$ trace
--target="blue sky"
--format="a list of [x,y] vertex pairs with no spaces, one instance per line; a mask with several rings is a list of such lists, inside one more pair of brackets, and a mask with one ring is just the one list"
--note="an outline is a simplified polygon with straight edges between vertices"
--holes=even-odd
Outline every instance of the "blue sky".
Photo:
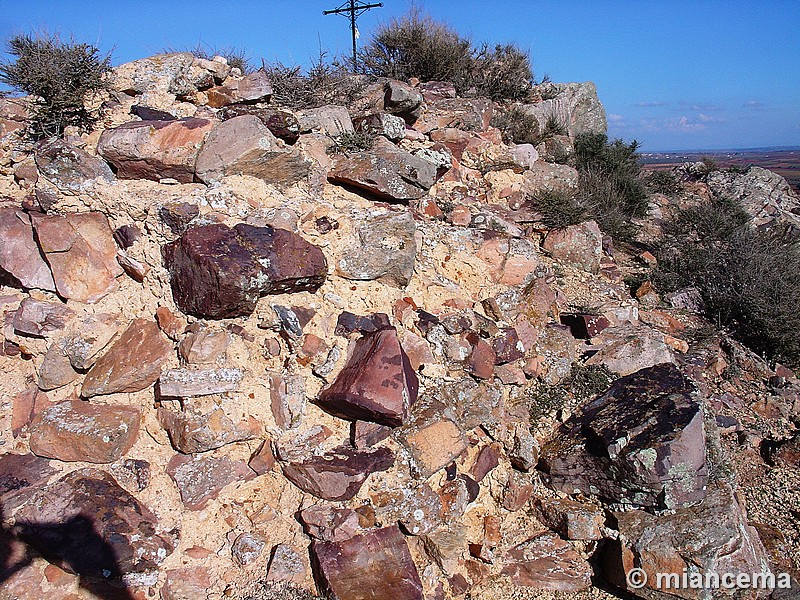
[[[723,1],[641,0],[427,0],[416,3],[434,18],[445,21],[477,42],[514,42],[531,52],[537,79],[546,74],[554,81],[594,81],[609,116],[609,136],[640,140],[643,150],[688,150],[800,145],[800,0]],[[157,53],[166,48],[186,48],[202,43],[210,47],[232,46],[243,49],[250,57],[307,65],[323,49],[337,54],[348,53],[350,44],[347,20],[339,16],[322,16],[322,10],[336,7],[345,0],[137,0],[133,2],[105,0],[0,0],[0,38],[43,28],[98,45],[104,51],[113,50],[114,64]],[[383,0],[385,7],[372,10],[358,20],[363,43],[379,23],[407,12],[410,0]]]

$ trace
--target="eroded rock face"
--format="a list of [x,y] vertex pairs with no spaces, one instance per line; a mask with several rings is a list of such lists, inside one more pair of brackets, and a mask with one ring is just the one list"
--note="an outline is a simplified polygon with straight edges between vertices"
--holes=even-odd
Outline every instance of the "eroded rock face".
[[[765,574],[770,572],[769,562],[756,530],[748,525],[745,511],[737,501],[733,491],[725,485],[713,485],[701,504],[656,516],[639,510],[614,513],[620,534],[618,543],[608,545],[604,554],[604,571],[610,580],[623,588],[627,587],[625,573],[634,568],[642,568],[649,577],[645,590],[635,592],[639,594],[658,591],[656,573],[714,573],[720,576],[727,574]],[[690,599],[711,598],[711,590],[687,588],[666,590],[662,588],[663,597],[680,597]],[[753,598],[763,595],[765,590],[752,589],[745,592],[742,597]]]
[[173,550],[173,541],[165,535],[157,533],[158,521],[153,513],[117,484],[111,475],[95,469],[82,469],[72,472],[50,485],[37,491],[15,514],[16,530],[19,537],[32,546],[51,562],[73,573],[104,578],[155,570]]
[[423,600],[422,584],[404,538],[397,526],[380,529],[339,542],[312,541],[311,552],[320,576],[323,590],[342,600],[372,600],[378,598],[391,598],[395,600]]
[[94,396],[124,392],[140,391],[155,383],[161,373],[161,367],[169,357],[173,349],[171,344],[163,335],[155,322],[142,319],[135,319],[88,372],[82,386],[81,395],[87,398]]
[[52,273],[56,288],[60,296],[86,303],[95,302],[119,288],[116,279],[123,272],[116,259],[117,249],[107,217],[100,212],[71,213],[65,216],[34,214],[30,216],[39,246]]
[[258,117],[251,115],[243,115],[223,122],[210,133],[197,157],[196,166],[197,179],[207,184],[220,179],[226,175],[248,175],[262,179],[268,182],[290,185],[305,177],[310,172],[310,164],[296,149],[288,148],[274,136],[270,130]]
[[544,128],[548,119],[553,116],[565,127],[572,138],[582,133],[606,133],[607,125],[605,110],[598,98],[595,84],[591,82],[581,83],[554,83],[544,84],[555,97],[538,103],[524,106],[524,110],[538,120],[540,127]]
[[135,407],[106,405],[93,405],[83,401],[66,401],[47,408],[37,415],[30,427],[30,446],[33,453],[40,456],[66,461],[79,461],[95,463],[110,463],[120,458],[132,447],[138,435],[141,414],[139,409]]
[[678,507],[697,502],[705,496],[708,473],[703,415],[694,387],[673,364],[661,364],[637,372],[616,381],[607,392],[584,407],[583,412],[570,418],[556,436],[543,450],[542,457],[553,487],[570,494],[580,491],[587,494],[595,493],[612,500],[647,507]]
[[394,464],[394,456],[388,448],[381,448],[373,452],[363,452],[345,448],[341,448],[324,455],[314,456],[300,462],[290,462],[282,464],[284,476],[301,489],[321,499],[333,501],[342,501],[349,500],[357,494],[366,479],[372,472],[388,470]]
[[342,418],[369,421],[393,427],[401,425],[417,397],[419,382],[398,339],[396,330],[391,326],[365,335],[358,340],[347,363],[331,386],[321,392],[316,402],[324,410]]
[[324,282],[327,272],[327,263],[321,250],[290,231],[268,227],[256,227],[242,223],[230,228],[221,224],[207,225],[188,229],[179,239],[163,247],[165,263],[170,272],[173,296],[177,305],[186,313],[207,318],[226,318],[250,315],[261,295],[317,290]]
[[150,179],[156,181],[167,178],[171,178],[183,183],[191,183],[194,179],[195,165],[198,153],[206,137],[216,124],[215,120],[195,118],[160,121],[137,121],[129,122],[103,132],[98,142],[98,153],[112,164],[120,178],[131,179]]
[[437,168],[435,164],[412,155],[400,149],[383,137],[376,139],[373,149],[348,156],[338,156],[327,178],[332,182],[350,185],[362,189],[383,199],[401,202],[406,202],[424,196],[436,180]]
[[56,291],[55,283],[49,267],[34,237],[32,225],[28,214],[18,210],[8,208],[0,209],[0,269],[9,273],[21,283],[25,288],[37,288],[49,291]]

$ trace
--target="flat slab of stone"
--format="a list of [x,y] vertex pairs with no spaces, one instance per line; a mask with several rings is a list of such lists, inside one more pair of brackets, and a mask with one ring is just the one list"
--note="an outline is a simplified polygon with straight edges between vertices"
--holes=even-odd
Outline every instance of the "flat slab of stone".
[[405,600],[423,600],[422,584],[404,537],[397,526],[380,529],[339,542],[312,541],[311,551],[318,568],[323,591],[341,600],[375,600],[380,599]]
[[166,470],[177,486],[184,506],[189,510],[200,510],[205,507],[208,502],[216,498],[224,487],[237,481],[243,481],[253,478],[256,474],[243,461],[234,461],[227,457],[218,457],[202,455],[189,456],[177,453],[168,464]]
[[65,216],[53,215],[31,214],[31,219],[39,246],[52,272],[58,294],[63,297],[86,303],[95,302],[119,288],[116,279],[123,271],[116,259],[117,249],[107,217],[99,212],[72,213]]
[[34,237],[32,225],[28,214],[15,209],[5,208],[0,210],[0,269],[9,273],[20,282],[24,288],[36,288],[56,292],[56,286],[50,269]]
[[45,337],[64,328],[69,320],[75,315],[74,311],[60,303],[44,301],[29,297],[21,301],[19,309],[14,314],[13,324],[15,332],[25,335],[39,337]]
[[516,585],[542,590],[562,592],[575,592],[591,587],[592,569],[588,562],[580,556],[569,543],[560,539],[556,534],[548,532],[532,538],[512,548],[504,559],[505,565],[501,572],[509,576]]
[[401,346],[395,328],[388,327],[365,335],[357,341],[348,362],[331,385],[320,393],[316,404],[331,414],[344,419],[369,421],[393,427],[402,425],[418,395],[419,382]]
[[215,319],[251,315],[260,295],[315,291],[323,284],[327,274],[327,262],[321,250],[293,232],[269,227],[257,227],[241,223],[232,228],[218,224],[190,228],[177,240],[163,247],[162,251],[166,265],[170,272],[173,297],[179,308],[188,314]]
[[170,369],[162,371],[158,381],[159,389],[162,396],[179,398],[184,397],[201,396],[236,391],[244,375],[241,369],[233,368],[207,369],[183,369]]
[[36,416],[30,427],[30,446],[33,453],[40,456],[66,461],[79,461],[95,463],[110,463],[120,458],[132,447],[138,435],[141,413],[138,407],[105,405],[92,405],[84,401],[66,401],[47,408]]
[[380,448],[373,452],[366,452],[345,448],[340,448],[323,455],[313,456],[302,461],[283,463],[282,468],[286,478],[301,489],[321,499],[333,501],[348,501],[356,495],[368,476],[373,472],[388,470],[394,463],[394,456],[388,448]]
[[362,189],[383,199],[401,202],[407,202],[424,196],[436,180],[437,168],[435,164],[406,152],[380,136],[375,142],[372,149],[347,156],[339,156],[328,175],[329,181],[353,186]]
[[135,319],[131,323],[103,356],[98,359],[87,374],[82,387],[81,396],[88,398],[93,396],[125,392],[134,392],[142,390],[154,384],[160,375],[162,365],[167,361],[173,350],[172,344],[166,339],[155,322],[143,319]]
[[285,146],[258,117],[249,114],[232,118],[221,123],[209,134],[197,157],[196,166],[196,175],[199,180],[207,184],[218,180],[227,175],[249,175],[271,183],[290,185],[306,177],[310,171],[311,163],[302,156],[298,149]]
[[252,416],[237,423],[226,414],[223,408],[215,406],[209,410],[207,406],[195,406],[194,402],[186,401],[181,409],[175,411],[162,404],[157,413],[158,420],[168,433],[173,446],[177,450],[185,454],[190,454],[208,451],[230,443],[251,439],[258,436],[262,429],[260,423]]
[[158,534],[158,519],[152,512],[118,484],[111,475],[96,469],[88,468],[71,472],[54,483],[37,491],[15,514],[17,536],[33,547],[49,561],[70,572],[107,579],[130,573],[137,573],[155,570],[173,550],[173,540],[164,534]]

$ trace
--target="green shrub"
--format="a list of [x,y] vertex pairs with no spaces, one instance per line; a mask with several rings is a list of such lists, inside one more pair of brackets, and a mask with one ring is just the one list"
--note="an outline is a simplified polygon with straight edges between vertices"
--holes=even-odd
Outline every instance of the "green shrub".
[[532,115],[517,105],[512,105],[509,107],[497,107],[493,114],[491,125],[500,129],[503,139],[506,143],[514,143],[521,144],[525,143],[536,144],[540,141],[539,134],[539,124],[537,119]]
[[365,79],[352,73],[342,62],[336,60],[328,61],[323,53],[306,73],[298,66],[287,66],[279,62],[275,63],[262,62],[262,67],[268,75],[273,91],[273,104],[294,109],[315,108],[327,105],[339,105],[348,106],[360,96],[366,86]]
[[[243,75],[252,73],[257,69],[244,50],[231,46],[219,48],[201,44],[199,44],[194,48],[185,51],[191,52],[195,56],[199,58],[210,60],[215,56],[221,56],[225,58],[229,66],[239,69]],[[172,52],[175,50],[168,50]]]
[[485,96],[495,100],[520,100],[528,97],[534,84],[529,54],[513,44],[490,46],[485,44],[478,48],[473,47],[469,39],[463,37],[448,25],[434,20],[413,7],[407,15],[394,19],[379,28],[372,40],[361,53],[361,59],[365,72],[375,76],[406,80],[415,77],[423,81],[451,81],[461,95]]
[[450,81],[463,90],[468,83],[473,56],[473,51],[469,40],[460,36],[457,32],[447,25],[434,20],[413,7],[408,14],[379,27],[372,40],[362,51],[362,62],[367,73],[377,76],[405,80],[415,76],[423,81]]
[[665,236],[659,251],[659,270],[656,281],[662,288],[673,289],[688,285],[696,286],[703,296],[708,318],[730,328],[733,333],[753,349],[795,367],[800,365],[800,337],[796,334],[800,327],[800,242],[796,233],[783,226],[756,229],[751,226],[750,218],[740,203],[726,198],[714,198],[710,202],[681,211],[665,226]]
[[669,195],[674,195],[678,193],[680,189],[680,185],[676,176],[673,171],[657,170],[649,173],[646,177],[645,182],[647,187],[651,192]]
[[89,130],[99,115],[86,106],[96,95],[108,89],[108,78],[111,68],[109,55],[101,55],[99,49],[89,44],[61,41],[58,35],[18,35],[7,41],[7,52],[16,60],[0,64],[0,81],[30,96],[32,101],[32,114],[29,126],[29,134],[36,139],[62,135],[66,127],[75,126],[82,130]]
[[469,85],[475,89],[475,93],[479,96],[487,97],[495,101],[508,100],[523,100],[529,96],[533,86],[533,75],[529,55],[518,47],[514,45],[498,45],[491,49],[484,44],[476,54],[470,67]]
[[537,194],[530,199],[534,208],[543,214],[543,224],[551,229],[562,229],[585,221],[591,218],[588,210],[581,203],[577,195],[557,190],[546,190]]
[[630,238],[635,230],[635,226],[631,223],[631,219],[642,217],[647,213],[647,192],[641,176],[641,169],[636,152],[638,145],[636,141],[626,144],[620,140],[610,142],[605,134],[585,133],[578,135],[575,140],[575,160],[579,175],[579,188],[580,202],[600,225],[601,229],[615,237]]

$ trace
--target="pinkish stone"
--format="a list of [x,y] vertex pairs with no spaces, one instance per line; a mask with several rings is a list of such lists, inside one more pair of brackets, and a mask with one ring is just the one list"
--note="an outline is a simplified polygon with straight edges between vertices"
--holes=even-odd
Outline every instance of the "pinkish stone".
[[98,153],[115,167],[118,177],[129,179],[150,179],[156,181],[166,178],[171,178],[183,183],[190,183],[194,180],[195,162],[203,142],[217,121],[206,119],[190,118],[186,119],[165,121],[137,121],[129,122],[103,132],[98,142]]
[[0,209],[0,269],[8,272],[20,282],[23,287],[43,289],[49,291],[56,291],[56,287],[50,268],[44,258],[34,238],[32,225],[28,214],[14,209]]
[[124,273],[116,260],[117,248],[106,216],[98,212],[84,213],[72,213],[65,216],[32,214],[31,218],[39,245],[52,272],[57,290],[62,297],[88,303],[97,301],[118,288],[116,277]]
[[133,392],[142,390],[154,384],[160,375],[161,367],[168,359],[173,350],[172,344],[165,339],[155,322],[142,319],[135,319],[102,357],[98,359],[87,374],[82,387],[81,396],[86,397],[124,392]]
[[169,461],[166,470],[177,486],[184,505],[188,510],[199,510],[205,507],[208,502],[216,498],[224,487],[237,481],[245,481],[255,477],[255,473],[244,462],[231,460],[227,457],[217,457],[205,455],[188,456],[181,454],[177,454]]
[[132,447],[138,435],[141,414],[138,408],[126,406],[100,405],[92,405],[84,401],[66,401],[47,408],[37,415],[30,427],[30,450],[37,455],[64,461],[77,461],[97,463],[110,463],[120,458]]
[[365,335],[357,341],[348,362],[331,385],[321,392],[316,404],[333,415],[352,420],[365,420],[393,427],[402,425],[417,397],[419,382],[401,346],[395,328],[389,327]]
[[516,585],[535,588],[541,590],[564,592],[576,592],[590,587],[591,583],[592,570],[588,562],[579,555],[568,542],[563,541],[555,534],[548,532],[532,538],[514,547],[507,553],[502,573],[509,576]]

